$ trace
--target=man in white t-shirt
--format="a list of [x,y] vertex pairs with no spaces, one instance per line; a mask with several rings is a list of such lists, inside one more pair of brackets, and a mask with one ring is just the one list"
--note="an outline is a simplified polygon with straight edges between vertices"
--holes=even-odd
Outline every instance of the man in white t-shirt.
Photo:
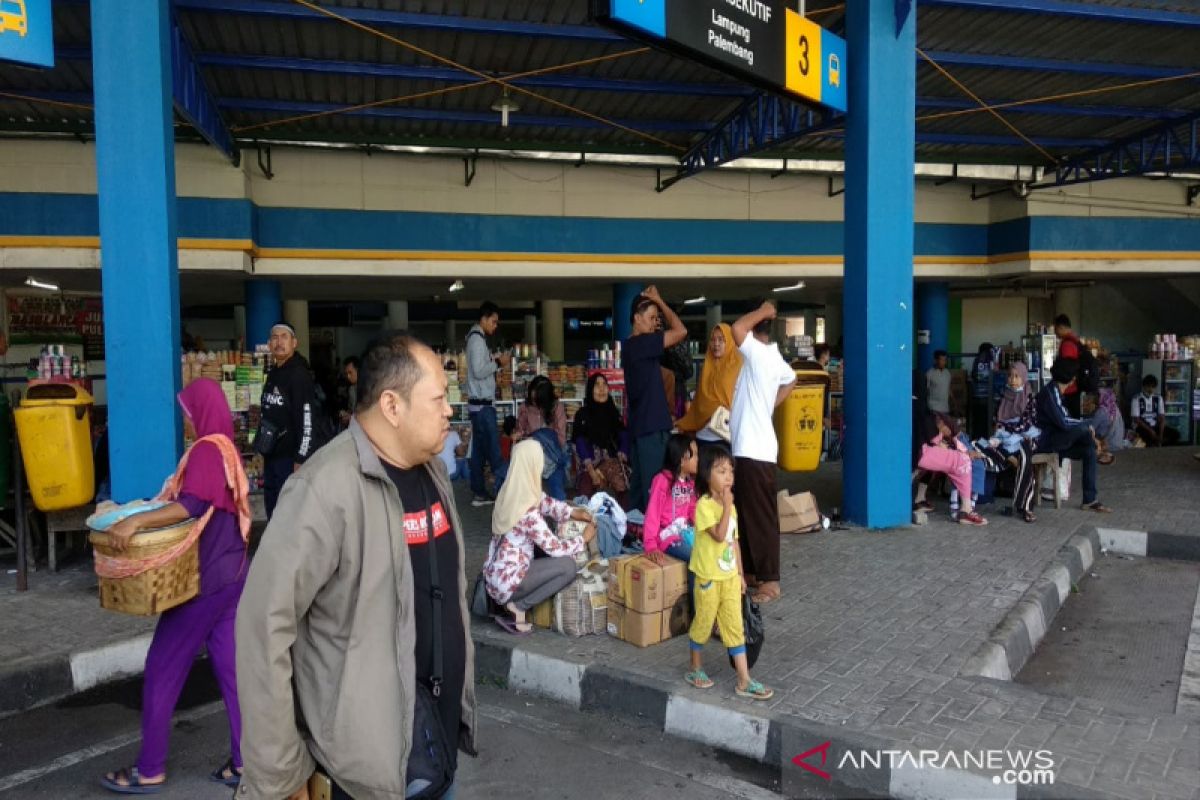
[[796,382],[796,374],[769,339],[771,323],[778,314],[774,302],[764,301],[759,307],[738,319],[732,326],[733,338],[744,360],[735,388],[731,418],[732,446],[735,459],[735,498],[742,534],[739,540],[747,583],[757,588],[753,600],[762,605],[780,597],[780,548],[776,480],[778,445],[773,422],[774,411],[790,393]]

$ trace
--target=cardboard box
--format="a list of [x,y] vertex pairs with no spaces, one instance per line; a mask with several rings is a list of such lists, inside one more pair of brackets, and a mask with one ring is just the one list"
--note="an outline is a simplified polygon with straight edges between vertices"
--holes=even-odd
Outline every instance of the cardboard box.
[[616,603],[610,603],[607,612],[607,630],[610,635],[639,647],[645,647],[659,643],[662,639],[663,620],[663,611],[647,614],[636,612]]
[[816,503],[815,496],[810,492],[805,492],[790,496],[787,490],[779,490],[777,497],[781,533],[806,533],[821,529],[821,516]]
[[675,601],[680,594],[686,593],[687,566],[682,562],[668,557],[667,565],[660,567],[645,556],[630,556],[611,559],[609,564],[608,595],[610,601],[637,613],[650,614],[658,612]]
[[674,637],[686,634],[690,628],[691,620],[688,598],[686,592],[679,597],[661,613],[662,619],[661,624],[660,641],[664,642]]
[[554,599],[550,598],[538,604],[527,612],[527,619],[535,626],[548,629],[553,628],[554,616]]

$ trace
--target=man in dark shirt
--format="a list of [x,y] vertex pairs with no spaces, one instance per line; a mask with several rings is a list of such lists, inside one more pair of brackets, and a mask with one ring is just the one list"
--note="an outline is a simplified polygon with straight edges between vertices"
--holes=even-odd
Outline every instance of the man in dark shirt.
[[[320,413],[315,383],[307,362],[296,350],[298,343],[294,329],[287,322],[279,322],[272,327],[268,344],[276,362],[267,375],[260,402],[263,423],[275,430],[275,440],[269,448],[256,441],[256,449],[264,456],[264,498],[268,520],[273,513],[281,490],[288,477],[311,456],[319,443],[314,438],[315,416]],[[260,424],[260,436],[265,428]]]
[[1071,416],[1065,404],[1066,390],[1075,383],[1078,370],[1077,362],[1071,359],[1058,359],[1051,369],[1052,381],[1039,392],[1036,402],[1038,425],[1041,431],[1038,447],[1038,451],[1058,453],[1061,459],[1079,459],[1083,466],[1083,509],[1107,514],[1111,510],[1098,501],[1097,476],[1098,452],[1093,429],[1079,419]]
[[[1070,318],[1065,314],[1060,314],[1054,320],[1054,331],[1060,341],[1058,355],[1059,360],[1071,360],[1079,364],[1083,346],[1081,339],[1073,330]],[[1072,417],[1081,417],[1081,400],[1079,386],[1075,381],[1063,393],[1064,408]]]
[[[660,363],[663,351],[685,340],[688,332],[681,320],[663,300],[654,286],[650,286],[634,302],[631,310],[632,336],[623,343],[622,359],[628,403],[628,424],[631,452],[631,474],[629,499],[632,507],[644,510],[653,476],[662,469],[666,446],[673,424],[666,395]],[[659,331],[660,314],[665,321],[666,330]]]

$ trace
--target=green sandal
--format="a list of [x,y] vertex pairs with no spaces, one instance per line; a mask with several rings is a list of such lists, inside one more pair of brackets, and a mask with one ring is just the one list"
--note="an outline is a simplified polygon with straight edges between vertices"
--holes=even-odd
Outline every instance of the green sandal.
[[741,697],[761,701],[769,700],[774,695],[774,691],[766,687],[758,681],[751,680],[745,689],[739,688],[735,689],[737,695]]
[[714,683],[707,675],[703,669],[687,672],[684,677],[686,682],[695,687],[701,689],[708,689],[713,687]]

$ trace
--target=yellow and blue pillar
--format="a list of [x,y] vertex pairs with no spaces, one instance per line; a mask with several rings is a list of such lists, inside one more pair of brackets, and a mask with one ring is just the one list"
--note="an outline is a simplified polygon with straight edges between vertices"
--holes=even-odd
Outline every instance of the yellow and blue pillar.
[[249,280],[245,286],[246,312],[246,348],[252,351],[258,344],[266,344],[269,339],[271,327],[284,319],[281,283],[274,280]]
[[107,385],[109,446],[113,498],[121,502],[155,495],[175,468],[181,445],[181,428],[175,397],[180,388],[181,331],[178,282],[173,107],[169,0],[138,0],[134,2],[95,2],[91,4],[93,73]]
[[846,432],[843,475],[844,513],[850,521],[873,529],[906,525],[910,519],[910,464],[913,303],[915,95],[916,12],[912,3],[893,0],[863,0],[847,4],[849,110],[847,116],[845,218],[845,314],[844,325],[846,370],[845,412]]

